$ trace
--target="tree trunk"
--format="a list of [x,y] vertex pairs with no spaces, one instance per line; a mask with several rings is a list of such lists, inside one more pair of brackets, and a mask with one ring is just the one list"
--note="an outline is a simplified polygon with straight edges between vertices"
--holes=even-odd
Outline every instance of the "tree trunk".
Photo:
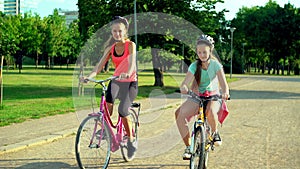
[[266,65],[265,61],[263,61],[262,68],[262,74],[266,73],[265,72],[265,69]]
[[299,63],[298,65],[298,62],[295,66],[294,71],[294,75],[300,75]]
[[21,73],[22,68],[23,56],[23,52],[21,51],[17,51],[16,56],[17,54],[17,62],[20,75]]
[[290,64],[291,66],[290,60],[288,60],[287,71],[287,75],[290,75]]
[[22,65],[22,57],[20,57],[19,68],[19,72],[21,75]]
[[38,68],[38,64],[39,58],[38,51],[36,54],[36,70]]
[[284,75],[285,66],[285,62],[286,60],[285,58],[282,66],[282,75]]
[[3,85],[2,76],[3,64],[4,56],[1,55],[0,71],[0,89],[1,87],[0,92],[0,102],[1,110],[3,107],[3,101],[2,103],[3,99]]
[[251,63],[248,63],[247,66],[247,72],[250,73],[251,69]]
[[48,57],[48,62],[47,60],[48,65],[47,63],[47,68],[50,69],[51,65],[51,59],[49,55]]
[[274,61],[273,65],[273,69],[272,74],[275,75],[277,67],[277,65],[275,61]]
[[158,55],[159,51],[159,49],[153,48],[151,48],[152,59],[154,75],[155,77],[155,81],[154,86],[158,86],[162,87],[164,86],[163,79],[163,73],[161,69],[162,66],[161,63],[160,59]]

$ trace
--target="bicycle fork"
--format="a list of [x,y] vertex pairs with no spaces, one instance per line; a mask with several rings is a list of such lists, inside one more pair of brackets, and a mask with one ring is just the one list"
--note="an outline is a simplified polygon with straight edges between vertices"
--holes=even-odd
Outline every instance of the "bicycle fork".
[[[199,118],[194,124],[193,129],[191,135],[191,141],[190,152],[194,152],[195,150],[194,149],[195,147],[194,142],[195,144],[195,139],[198,139],[196,138],[195,137],[195,133],[198,127],[201,127],[199,126],[203,125],[203,123],[201,119]],[[201,141],[199,140],[198,140],[199,142]]]

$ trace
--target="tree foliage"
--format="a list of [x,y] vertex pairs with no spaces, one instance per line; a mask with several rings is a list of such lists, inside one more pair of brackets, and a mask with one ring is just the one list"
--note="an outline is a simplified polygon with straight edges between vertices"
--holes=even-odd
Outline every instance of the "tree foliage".
[[[216,0],[212,1],[206,0],[183,0],[175,2],[171,0],[136,0],[137,9],[137,13],[153,12],[145,22],[156,22],[160,25],[159,17],[156,13],[170,14],[178,17],[183,18],[196,26],[207,34],[216,37],[225,29],[225,21],[224,14],[225,10],[218,12],[215,9],[215,4],[224,2],[221,0]],[[132,0],[92,0],[88,1],[80,0],[78,2],[80,24],[79,28],[84,40],[89,39],[89,30],[96,30],[100,28],[111,21],[111,18],[118,15],[123,16],[133,14],[134,5]],[[174,38],[174,32],[166,29],[164,34],[160,35],[156,34],[138,34],[138,49],[152,48],[151,49],[153,68],[155,75],[155,86],[164,86],[163,77],[164,65],[171,63],[170,59],[172,58],[173,63],[180,59],[179,54],[182,54],[183,43]],[[179,58],[173,57],[167,58],[164,52],[160,52],[159,49],[173,53]],[[188,45],[183,52],[193,55],[193,49],[190,49]],[[192,61],[190,56],[184,56],[184,61],[188,64]],[[139,25],[143,25],[143,19],[138,19]],[[175,30],[185,31],[184,28],[178,28]],[[161,27],[153,27],[153,29],[164,29]],[[192,35],[197,39],[198,34]],[[173,20],[174,24],[179,21]]]
[[4,56],[7,67],[8,68],[13,65],[18,66],[21,74],[22,64],[25,57],[36,61],[36,68],[43,62],[46,68],[51,68],[55,64],[59,64],[72,62],[76,59],[80,49],[81,41],[78,26],[78,21],[74,22],[68,28],[65,22],[65,18],[59,15],[57,10],[54,10],[52,15],[47,16],[42,19],[37,14],[33,15],[30,13],[26,13],[23,15],[5,15],[0,12],[0,54]]
[[268,69],[268,73],[279,74],[280,69],[283,75],[285,67],[289,74],[292,67],[296,72],[299,72],[299,56],[296,52],[299,48],[299,39],[300,35],[299,31],[300,18],[299,9],[290,4],[285,4],[284,7],[280,7],[276,2],[270,0],[265,6],[248,8],[244,7],[237,12],[237,17],[231,21],[232,26],[236,27],[235,37],[236,37],[234,42],[239,53],[235,53],[235,57],[240,58],[237,54],[241,54],[242,43],[246,43],[245,61],[248,66],[248,72],[250,66],[254,65],[259,72],[260,68],[264,74],[266,68]]

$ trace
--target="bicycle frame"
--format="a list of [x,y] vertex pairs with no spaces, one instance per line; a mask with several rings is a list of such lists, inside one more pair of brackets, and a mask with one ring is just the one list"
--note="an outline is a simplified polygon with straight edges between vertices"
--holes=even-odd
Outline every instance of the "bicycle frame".
[[206,106],[205,107],[202,101],[200,101],[199,108],[197,116],[197,118],[194,123],[191,134],[191,144],[193,144],[189,147],[191,147],[191,152],[194,152],[194,144],[193,146],[195,138],[194,136],[195,134],[195,129],[200,126],[204,125],[204,124],[206,120],[206,116],[204,112],[205,112]]
[[194,169],[194,167],[199,168],[206,168],[207,164],[208,157],[208,153],[210,150],[214,150],[214,146],[213,139],[211,135],[211,130],[206,117],[206,110],[208,102],[206,101],[210,101],[217,100],[221,99],[221,96],[217,95],[201,95],[199,96],[191,91],[188,91],[188,95],[189,95],[193,98],[199,101],[199,108],[198,112],[197,117],[195,120],[193,128],[191,134],[191,141],[190,152],[192,152],[192,156],[190,159],[190,167]]
[[[78,164],[80,168],[100,166],[103,168],[107,168],[110,160],[110,154],[120,149],[123,158],[126,162],[130,161],[134,159],[134,155],[135,154],[131,155],[130,148],[127,143],[127,141],[132,141],[129,138],[122,121],[122,118],[119,114],[115,125],[112,121],[109,111],[109,106],[105,99],[107,88],[105,83],[112,80],[119,78],[114,76],[104,80],[86,79],[86,82],[90,81],[95,83],[95,86],[99,84],[102,86],[102,93],[100,99],[99,111],[91,113],[81,122],[76,135],[75,147],[76,159]],[[130,119],[132,123],[132,136],[135,138],[131,146],[135,146],[135,152],[138,144],[138,135],[137,137],[139,123],[138,120],[138,116],[140,112],[140,108],[141,104],[133,102],[129,108]],[[138,108],[138,112],[136,112],[135,108]],[[99,157],[99,161],[95,158]]]
[[[100,118],[101,122],[101,123],[103,126],[105,122],[108,126],[109,132],[111,136],[111,151],[113,152],[117,151],[120,147],[119,146],[123,139],[124,134],[122,126],[123,126],[123,124],[120,116],[118,116],[118,120],[116,124],[117,125],[114,125],[110,117],[107,104],[105,98],[105,93],[107,90],[106,86],[105,85],[103,81],[101,84],[103,88],[101,96],[99,112],[97,113],[92,113],[88,115],[91,116],[99,116],[104,118]],[[92,137],[91,140],[91,144],[95,137],[97,129],[97,123],[96,123],[94,128],[94,132]],[[100,137],[102,137],[104,132],[103,127],[102,128],[102,130],[100,134]],[[116,128],[117,130],[116,134],[114,133],[113,128]],[[101,141],[101,139],[99,139],[99,141],[98,145],[100,145]]]
[[212,139],[210,131],[210,127],[207,123],[207,119],[205,111],[206,111],[206,104],[205,106],[204,101],[200,101],[198,114],[197,115],[197,119],[194,123],[193,130],[192,128],[191,136],[192,140],[191,141],[192,143],[191,148],[191,152],[193,152],[194,144],[193,146],[194,142],[195,129],[200,126],[203,126],[205,131],[206,131],[208,138],[210,142],[210,144],[206,144],[205,150],[207,151],[210,147],[211,147],[213,151],[213,143],[212,145],[213,137]]
[[[103,93],[101,97],[100,112],[102,112],[104,116],[103,117],[105,118],[102,118],[102,123],[105,120],[109,127],[109,133],[111,133],[112,139],[111,151],[114,152],[118,150],[119,149],[119,145],[122,140],[123,134],[124,136],[123,127],[122,129],[123,124],[120,116],[118,116],[118,120],[116,124],[117,125],[114,125],[110,117],[107,105],[104,94]],[[115,135],[114,133],[112,129],[112,128],[116,128],[117,129],[117,133]]]

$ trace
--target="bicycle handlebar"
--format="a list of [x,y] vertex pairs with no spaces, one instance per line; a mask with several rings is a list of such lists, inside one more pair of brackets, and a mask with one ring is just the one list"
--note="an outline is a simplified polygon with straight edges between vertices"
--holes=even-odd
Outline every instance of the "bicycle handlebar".
[[200,96],[193,92],[194,91],[189,90],[187,94],[196,99],[200,101],[212,100],[215,101],[222,99],[222,96],[217,94],[215,95],[205,96],[201,96],[200,94]]
[[99,84],[101,84],[108,81],[114,80],[119,78],[119,76],[112,76],[108,78],[103,80],[98,80],[91,78],[85,79],[85,80],[93,82]]
[[[215,101],[223,99],[221,94],[220,96],[219,94],[207,96],[201,95],[200,96],[194,92],[190,90],[187,92],[187,96],[188,95],[200,101],[212,100]],[[175,92],[181,93],[180,90],[176,90]],[[227,99],[230,100],[230,98]]]

